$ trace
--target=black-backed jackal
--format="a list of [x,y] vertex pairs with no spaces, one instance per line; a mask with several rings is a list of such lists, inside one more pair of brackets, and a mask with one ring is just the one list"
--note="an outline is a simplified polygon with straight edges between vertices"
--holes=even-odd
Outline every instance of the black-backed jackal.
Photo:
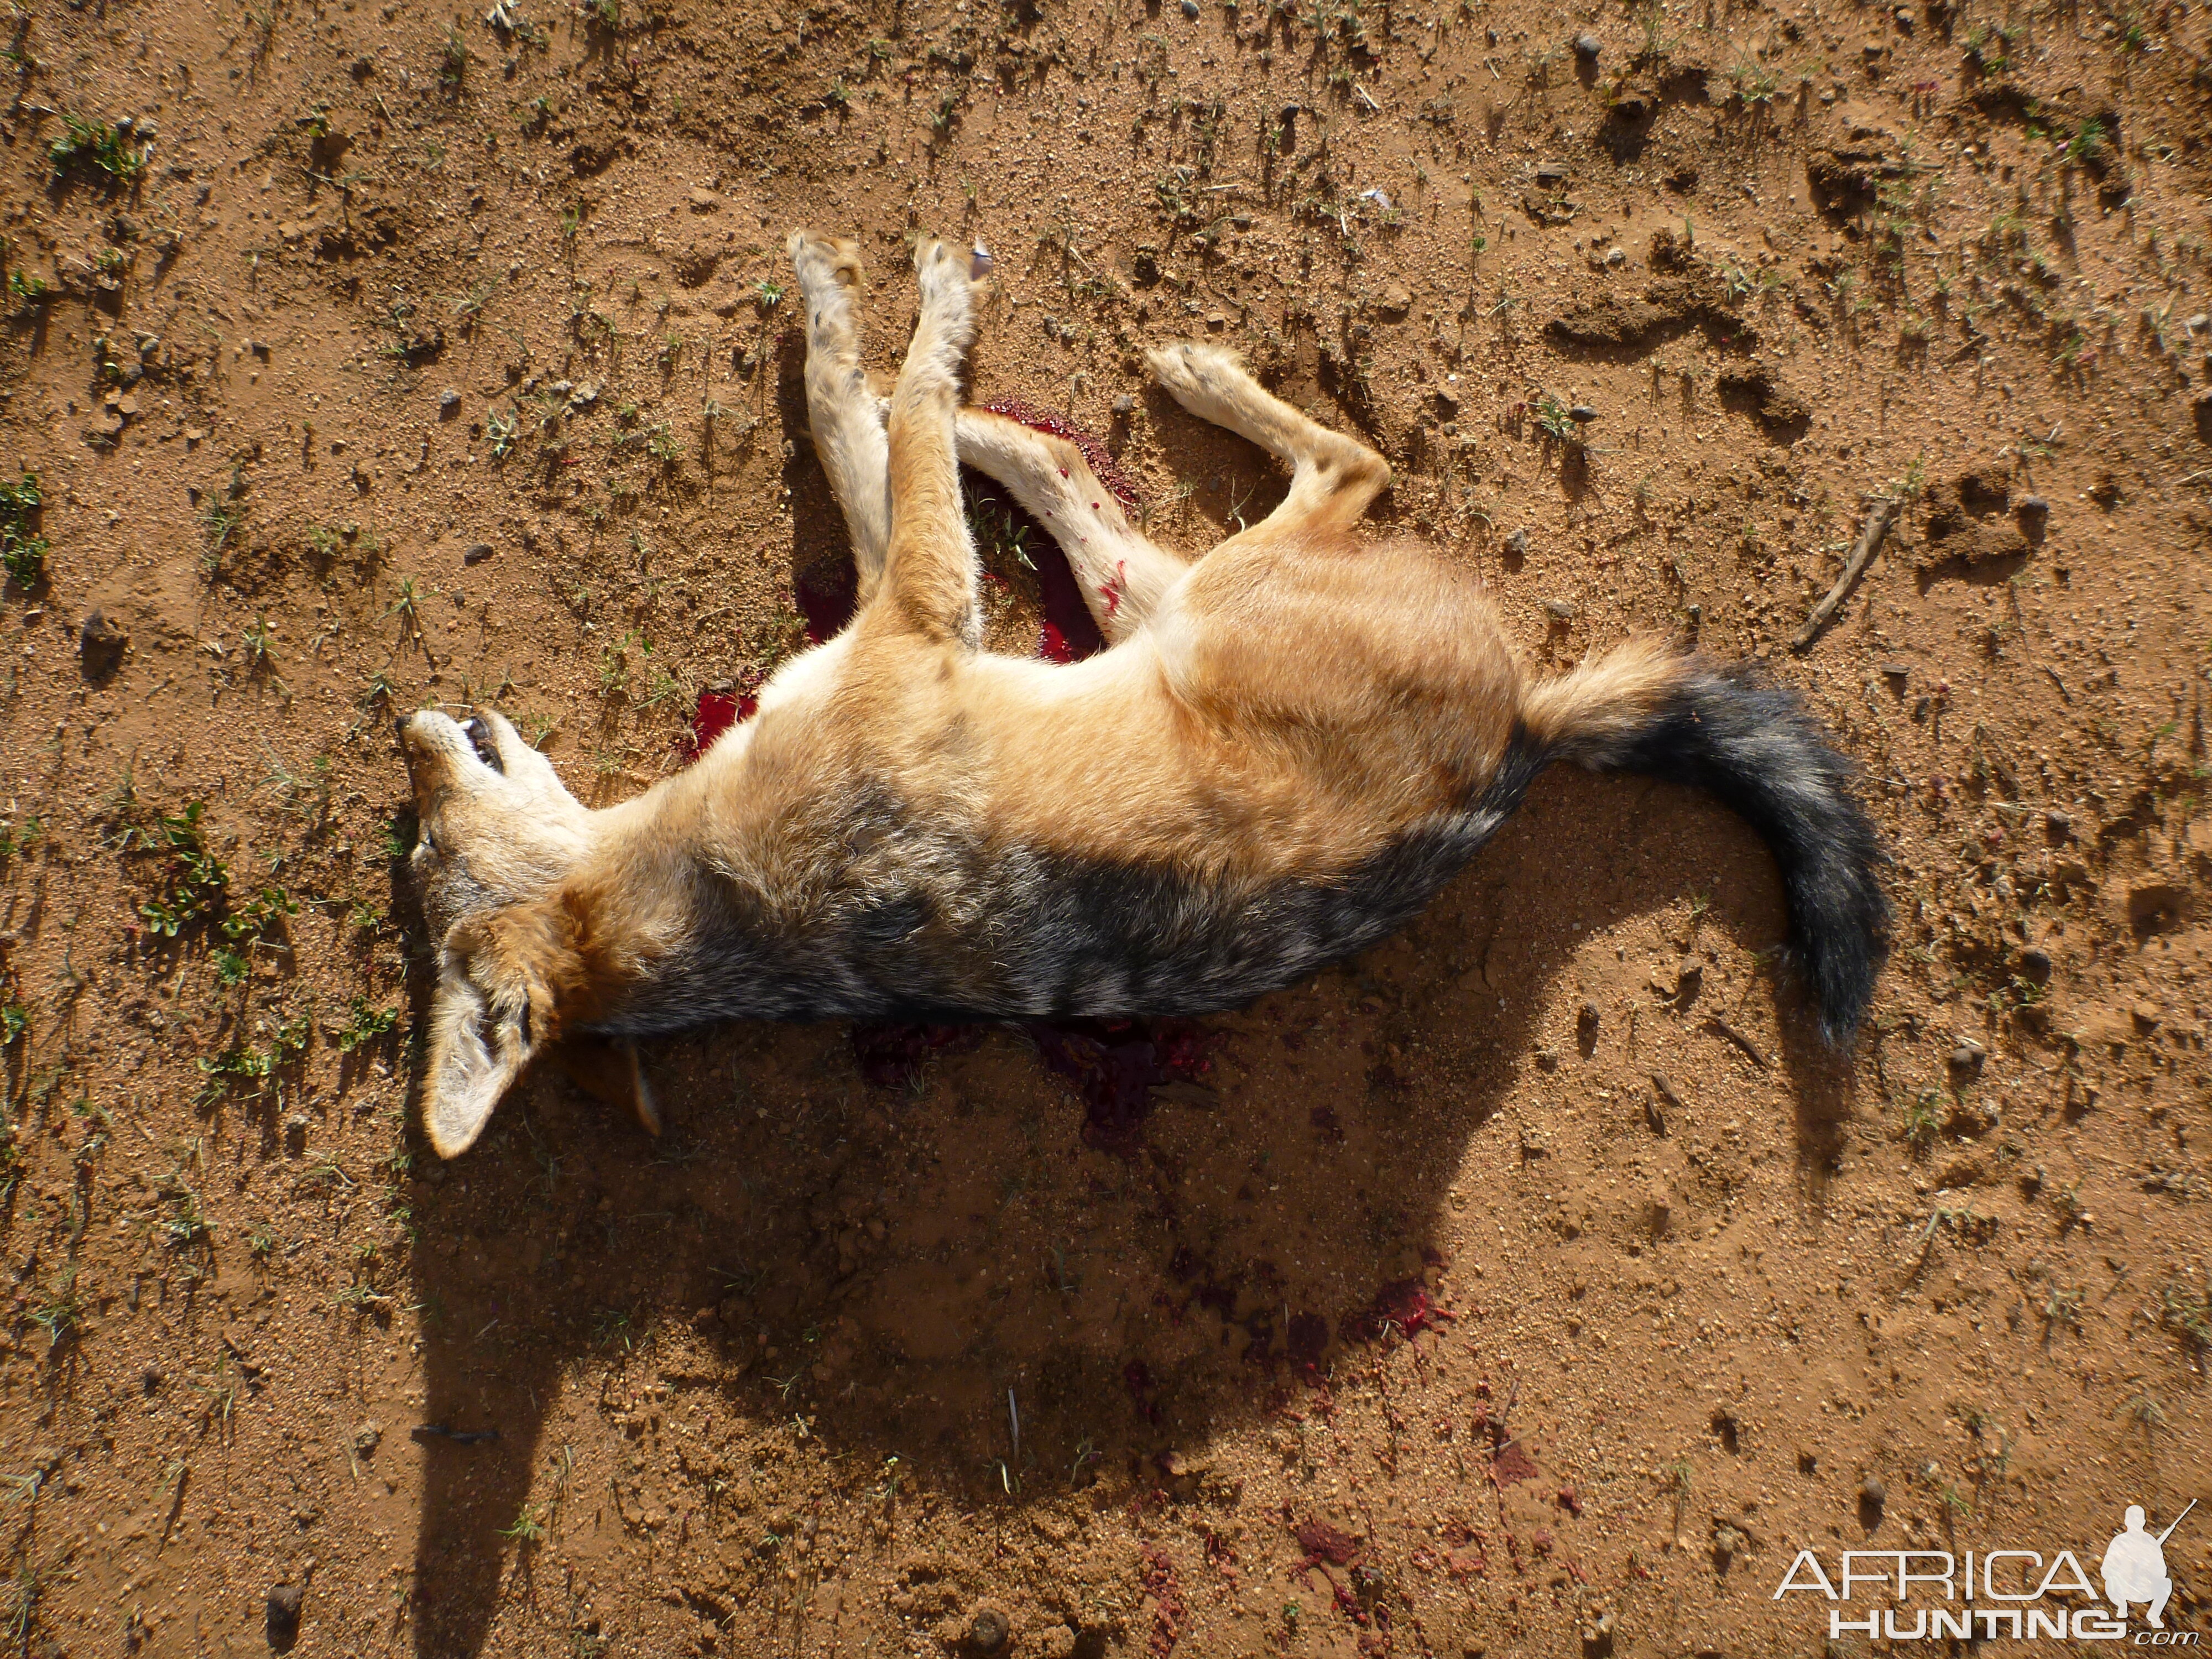
[[[423,1091],[429,1139],[447,1157],[465,1150],[532,1057],[567,1038],[614,1039],[596,1063],[655,1125],[630,1039],[720,1020],[1192,1014],[1241,1005],[1396,930],[1478,849],[1552,761],[1668,777],[1709,789],[1756,827],[1780,865],[1795,951],[1829,1037],[1846,1039],[1863,1016],[1885,947],[1877,837],[1847,791],[1849,769],[1796,698],[1748,672],[1634,640],[1553,679],[1525,675],[1476,580],[1414,542],[1363,543],[1353,527],[1390,476],[1382,458],[1270,396],[1224,349],[1185,343],[1152,352],[1152,372],[1188,411],[1241,434],[1291,465],[1289,494],[1269,517],[1194,559],[1160,548],[1132,526],[1073,444],[963,404],[959,382],[980,282],[967,251],[931,240],[917,247],[921,316],[886,410],[860,366],[855,245],[802,232],[789,243],[807,309],[806,386],[814,443],[852,533],[860,597],[850,627],[775,676],[751,720],[720,739],[698,763],[615,808],[586,811],[500,714],[413,714],[399,727],[422,831],[412,860],[441,946]],[[1064,548],[1110,649],[1065,666],[979,649],[978,574],[957,476],[963,461],[1000,480]]]

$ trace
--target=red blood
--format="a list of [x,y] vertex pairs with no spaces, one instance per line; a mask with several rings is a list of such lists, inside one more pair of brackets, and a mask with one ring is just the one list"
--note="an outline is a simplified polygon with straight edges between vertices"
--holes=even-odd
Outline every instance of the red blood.
[[1520,1441],[1516,1439],[1507,1443],[1493,1452],[1489,1474],[1494,1484],[1502,1486],[1536,1478],[1541,1470],[1523,1448]]
[[690,754],[693,760],[704,754],[719,737],[756,711],[757,699],[751,695],[703,689],[699,692],[689,737]]
[[[1046,623],[1040,638],[1039,655],[1054,662],[1068,662],[1093,654],[1104,647],[1104,641],[1071,572],[1054,544],[1048,553],[1040,547],[1036,562]],[[1134,519],[1140,512],[1140,500],[1133,486],[1095,439],[1061,419],[1013,399],[988,405],[989,411],[1077,445],[1094,474],[1127,515]]]
[[1191,1619],[1180,1589],[1179,1577],[1167,1555],[1149,1545],[1141,1551],[1144,1565],[1140,1577],[1144,1588],[1154,1601],[1154,1616],[1146,1649],[1152,1659],[1166,1659],[1191,1625]]
[[[1141,1124],[1152,1108],[1151,1090],[1171,1083],[1195,1083],[1212,1069],[1211,1050],[1219,1037],[1195,1023],[1176,1020],[1142,1022],[1073,1019],[1023,1023],[1046,1067],[1073,1082],[1085,1104],[1085,1139],[1092,1146],[1133,1157],[1140,1140]],[[927,1060],[943,1052],[968,1052],[981,1042],[988,1025],[881,1022],[854,1026],[851,1038],[864,1079],[877,1087],[892,1088],[909,1085]]]
[[1154,1383],[1147,1367],[1140,1361],[1133,1360],[1126,1364],[1121,1373],[1125,1386],[1137,1408],[1148,1421],[1157,1423],[1161,1416],[1159,1407],[1152,1397]]
[[1056,663],[1066,664],[1076,660],[1078,654],[1061,631],[1051,620],[1047,619],[1041,629],[1037,655],[1042,659]]
[[1037,653],[1048,660],[1065,663],[1085,658],[1103,649],[1105,642],[1075,578],[1058,544],[1042,532],[1030,543],[1044,620]]
[[1139,510],[1139,498],[1131,481],[1121,472],[1096,439],[1054,415],[1039,410],[1018,400],[1009,399],[987,405],[987,410],[1031,428],[1073,442],[1082,453],[1092,472],[1130,517],[1136,517]]
[[[1067,664],[1103,650],[1105,643],[1063,554],[1042,526],[1036,526],[1036,566],[1044,618],[1036,653],[1042,659]],[[837,635],[851,620],[857,601],[857,571],[848,559],[817,558],[793,573],[793,599],[810,642],[819,645]],[[1134,488],[1095,440],[1059,418],[1012,400],[989,405],[990,411],[1076,444],[1096,475],[1127,513],[1135,516],[1140,505]],[[694,713],[689,744],[691,759],[703,754],[721,734],[754,713],[757,700],[752,694],[702,690]],[[1121,598],[1119,577],[1106,591],[1109,615]],[[1018,506],[1007,502],[1007,510],[1019,520],[1027,519]]]
[[1363,1541],[1317,1518],[1309,1520],[1296,1529],[1296,1539],[1308,1558],[1308,1566],[1324,1561],[1337,1566],[1347,1566],[1363,1552]]
[[1132,1022],[1079,1019],[1055,1022],[1031,1021],[1025,1026],[1047,1067],[1074,1083],[1085,1104],[1085,1139],[1091,1144],[1127,1158],[1135,1155],[1142,1124],[1152,1107],[1151,1089],[1171,1082],[1194,1082],[1212,1067],[1208,1050],[1216,1038],[1199,1026],[1182,1021]]
[[1387,1329],[1395,1326],[1407,1339],[1455,1316],[1434,1303],[1425,1280],[1416,1278],[1384,1285],[1369,1307],[1345,1318],[1340,1330],[1346,1341],[1373,1341]]

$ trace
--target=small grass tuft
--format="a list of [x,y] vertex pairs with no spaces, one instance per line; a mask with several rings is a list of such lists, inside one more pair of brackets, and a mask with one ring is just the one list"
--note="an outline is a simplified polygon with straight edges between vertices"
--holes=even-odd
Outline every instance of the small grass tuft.
[[44,503],[35,473],[26,471],[16,483],[0,481],[0,568],[4,568],[8,580],[27,593],[44,576],[49,544],[45,537],[34,533],[34,523]]
[[133,146],[125,132],[112,124],[88,120],[74,113],[64,112],[64,133],[49,144],[48,157],[55,180],[88,170],[113,189],[134,186],[143,175],[147,164],[145,149]]

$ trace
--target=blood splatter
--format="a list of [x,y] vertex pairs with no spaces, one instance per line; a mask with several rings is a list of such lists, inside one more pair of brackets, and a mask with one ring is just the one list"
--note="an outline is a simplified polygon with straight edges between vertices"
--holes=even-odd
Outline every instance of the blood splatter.
[[1043,620],[1037,654],[1051,661],[1066,663],[1092,655],[1104,648],[1105,641],[1081,593],[1080,587],[1058,543],[1041,528],[1030,543]]
[[1308,1370],[1317,1368],[1328,1346],[1329,1333],[1328,1322],[1322,1315],[1308,1312],[1291,1316],[1286,1330],[1286,1352],[1293,1365]]
[[1455,1317],[1434,1302],[1425,1279],[1414,1278],[1384,1285],[1369,1307],[1349,1316],[1341,1322],[1340,1332],[1346,1341],[1372,1341],[1380,1338],[1386,1329],[1395,1327],[1407,1339]]
[[[1019,522],[1028,522],[1036,532],[1031,541],[1043,619],[1037,649],[1039,658],[1067,664],[1103,651],[1106,642],[1056,540],[1012,502],[1006,509]],[[857,602],[858,573],[849,558],[817,557],[793,572],[793,597],[810,644],[820,645],[839,634],[852,620]],[[1127,514],[1134,516],[1140,511],[1138,493],[1096,440],[1058,417],[1011,399],[990,405],[990,411],[1077,445],[1094,473]],[[757,703],[751,692],[702,691],[692,720],[688,755],[695,760],[729,728],[750,716]],[[1120,576],[1106,589],[1109,613],[1117,607],[1122,592]]]
[[1299,1546],[1307,1557],[1307,1567],[1324,1562],[1339,1566],[1347,1566],[1364,1552],[1364,1541],[1318,1518],[1306,1520],[1294,1533]]
[[1154,1601],[1154,1615],[1147,1645],[1152,1659],[1165,1659],[1190,1626],[1191,1618],[1181,1593],[1179,1577],[1170,1559],[1158,1548],[1148,1546],[1142,1550],[1144,1566],[1140,1575],[1144,1588]]
[[1085,1139],[1090,1145],[1127,1157],[1134,1155],[1142,1123],[1152,1106],[1151,1089],[1176,1082],[1194,1083],[1212,1067],[1208,1050],[1215,1039],[1201,1027],[1185,1021],[1133,1022],[1080,1019],[1059,1022],[1030,1021],[1026,1026],[1046,1066],[1073,1083],[1085,1104]]
[[[1139,1143],[1141,1125],[1153,1106],[1152,1090],[1194,1085],[1212,1069],[1211,1051],[1219,1036],[1193,1022],[1177,1020],[1138,1021],[1082,1019],[1026,1022],[1023,1024],[1048,1069],[1073,1082],[1085,1105],[1085,1142],[1126,1157],[1133,1155]],[[910,1086],[926,1061],[939,1054],[969,1051],[979,1044],[990,1027],[986,1024],[940,1024],[881,1022],[854,1026],[851,1039],[864,1079],[877,1087]]]
[[696,760],[726,732],[752,715],[757,706],[757,696],[749,692],[741,694],[732,690],[708,688],[700,690],[690,726],[688,747],[690,759]]
[[1148,1369],[1141,1361],[1133,1360],[1123,1366],[1122,1377],[1125,1387],[1137,1408],[1148,1422],[1158,1424],[1160,1417],[1159,1407],[1153,1398],[1154,1381]]
[[1060,416],[1039,410],[1018,400],[1008,399],[986,405],[987,410],[1040,432],[1073,442],[1082,453],[1088,466],[1127,514],[1133,519],[1140,512],[1140,499],[1133,483],[1109,456],[1103,445],[1091,435],[1067,423]]
[[1516,1439],[1499,1446],[1492,1454],[1489,1475],[1494,1484],[1503,1486],[1536,1478],[1542,1473],[1539,1467],[1522,1448],[1519,1440]]
[[1077,660],[1079,653],[1059,628],[1048,618],[1041,628],[1037,655],[1043,659],[1064,665]]

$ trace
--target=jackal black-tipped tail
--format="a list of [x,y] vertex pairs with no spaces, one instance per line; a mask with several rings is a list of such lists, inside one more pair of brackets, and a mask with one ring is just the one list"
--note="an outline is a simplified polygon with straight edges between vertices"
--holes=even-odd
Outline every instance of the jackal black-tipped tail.
[[1887,948],[1887,905],[1876,876],[1886,859],[1874,826],[1850,793],[1854,769],[1793,692],[1766,682],[1748,664],[1722,665],[1648,641],[1632,641],[1558,678],[1531,686],[1523,699],[1523,722],[1547,756],[1601,771],[1626,771],[1697,787],[1716,796],[1756,829],[1778,860],[1787,898],[1791,945],[1820,1011],[1823,1033],[1832,1043],[1847,1043],[1864,1017]]

